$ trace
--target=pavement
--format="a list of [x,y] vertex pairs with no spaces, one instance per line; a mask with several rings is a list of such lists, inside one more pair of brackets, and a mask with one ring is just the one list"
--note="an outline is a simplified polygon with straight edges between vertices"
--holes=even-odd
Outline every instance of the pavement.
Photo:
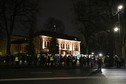
[[12,65],[14,66],[6,65],[2,65],[4,66],[0,66],[0,84],[33,84],[66,84],[71,84],[69,83],[76,84],[95,84],[125,84],[126,82],[126,69],[122,67],[120,68],[113,67],[105,68],[102,69],[102,72],[98,71],[96,68],[84,67],[86,68],[74,67],[49,67],[33,66],[34,65],[28,66],[18,66]]
[[41,78],[46,77],[61,77],[76,76],[89,76],[93,71],[94,70],[96,69],[88,67],[80,68],[79,66],[75,67],[44,67],[40,66],[28,65],[30,66],[24,65],[26,66],[22,65],[18,66],[14,65],[3,65],[1,66],[0,67],[0,79],[11,78],[25,78],[32,77],[34,78],[39,77],[43,77]]
[[[95,75],[101,76],[102,74],[102,72],[96,69],[98,68],[94,67],[95,68],[88,67],[84,67],[82,68],[78,66],[72,67],[45,67],[33,65],[0,65],[0,79],[17,78],[29,78],[29,77],[33,78],[40,77],[38,78],[53,77],[70,77],[68,76],[73,77],[80,77],[93,76],[97,76]],[[110,69],[108,70],[113,69],[111,70],[118,69],[126,69],[125,67],[115,68],[117,67],[103,67],[102,70],[106,70],[107,68],[107,70]]]

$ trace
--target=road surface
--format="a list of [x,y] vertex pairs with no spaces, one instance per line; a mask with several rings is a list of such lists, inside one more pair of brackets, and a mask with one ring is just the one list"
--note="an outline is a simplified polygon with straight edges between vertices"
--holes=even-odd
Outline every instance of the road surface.
[[83,83],[88,84],[126,84],[126,69],[102,69],[102,73],[98,71],[95,69],[92,70],[88,69],[52,69],[48,70],[38,69],[7,69],[9,70],[4,69],[4,71],[2,70],[0,70],[1,71],[0,76],[0,84],[85,84]]

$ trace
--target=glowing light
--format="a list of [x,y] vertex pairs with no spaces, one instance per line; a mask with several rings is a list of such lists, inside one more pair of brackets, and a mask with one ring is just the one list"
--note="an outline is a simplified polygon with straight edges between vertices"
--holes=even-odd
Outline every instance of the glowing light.
[[56,25],[53,26],[56,27]]
[[99,53],[99,56],[103,56],[102,53]]
[[114,29],[115,32],[119,31],[119,29],[120,28],[116,27]]
[[123,5],[119,5],[118,7],[118,11],[119,10],[123,9]]
[[90,53],[93,55],[94,55],[94,52]]

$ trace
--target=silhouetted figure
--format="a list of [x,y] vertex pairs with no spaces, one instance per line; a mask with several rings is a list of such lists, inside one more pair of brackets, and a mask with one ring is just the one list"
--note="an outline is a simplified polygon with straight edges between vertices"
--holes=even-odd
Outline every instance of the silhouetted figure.
[[98,57],[97,62],[98,66],[98,70],[101,71],[102,65],[102,58],[100,57]]
[[109,56],[106,56],[104,60],[105,67],[108,67],[109,65],[109,60],[110,60]]
[[52,68],[54,61],[54,57],[52,56],[50,56],[50,60],[51,66]]
[[72,60],[72,66],[75,67],[77,61],[75,57],[73,57]]
[[15,64],[18,65],[19,63],[19,56],[17,54],[15,57]]
[[10,59],[10,55],[6,55],[6,63],[9,64]]
[[59,66],[62,66],[62,64],[64,60],[61,54],[60,56],[60,60],[59,58],[60,61]]
[[120,58],[117,56],[115,56],[115,61],[117,69],[118,68],[120,68]]
[[83,67],[83,58],[82,55],[79,59],[80,67]]
[[11,55],[10,57],[10,61],[13,66],[15,58],[14,55]]
[[88,57],[87,55],[86,61],[87,67],[89,67],[90,61],[89,55]]
[[86,67],[86,57],[84,55],[83,60],[83,66]]

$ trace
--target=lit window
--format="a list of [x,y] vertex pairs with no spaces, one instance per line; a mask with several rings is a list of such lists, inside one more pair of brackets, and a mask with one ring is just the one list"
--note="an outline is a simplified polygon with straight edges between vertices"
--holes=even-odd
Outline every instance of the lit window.
[[69,49],[69,45],[67,43],[66,45],[66,49]]
[[68,50],[70,48],[68,44]]
[[62,49],[62,45],[61,43],[61,47]]
[[63,43],[63,47],[64,49],[64,45]]
[[47,42],[45,40],[44,45],[44,47],[47,47]]
[[78,45],[75,45],[75,49],[74,47],[75,51],[78,51]]
[[49,48],[50,44],[51,43],[47,42],[47,48]]

